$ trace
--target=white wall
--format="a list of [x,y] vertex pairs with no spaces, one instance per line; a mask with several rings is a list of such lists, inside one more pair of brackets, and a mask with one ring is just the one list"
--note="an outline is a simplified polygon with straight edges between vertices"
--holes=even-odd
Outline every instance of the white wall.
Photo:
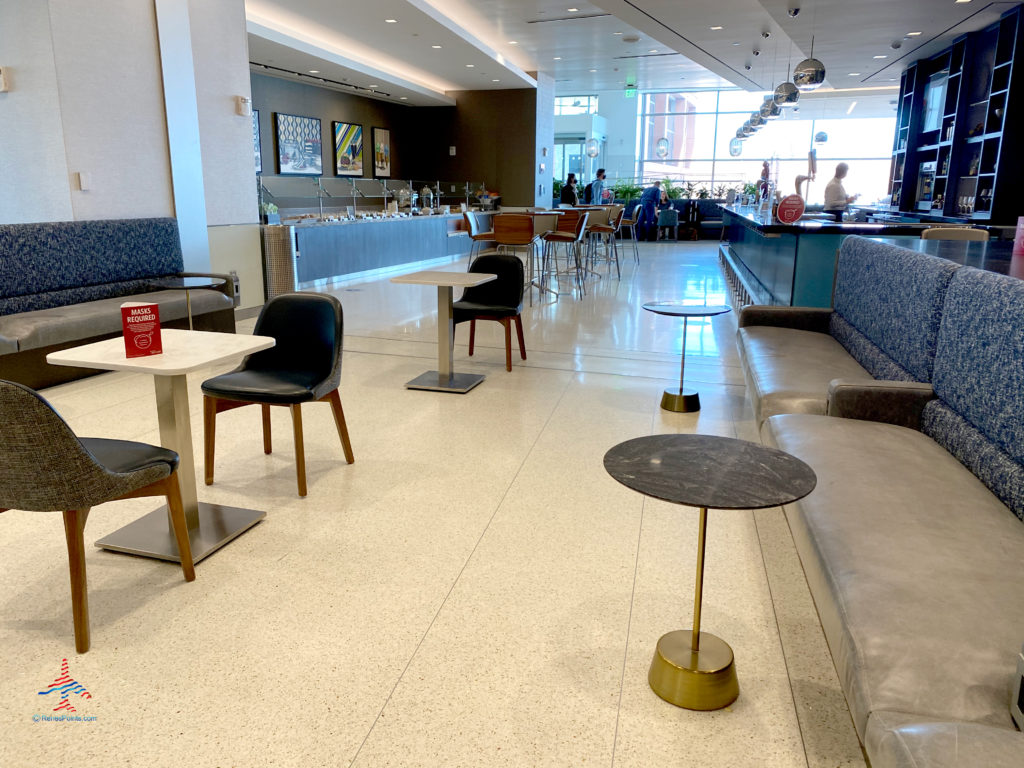
[[0,63],[9,73],[10,91],[0,94],[0,224],[34,221],[58,221],[72,219],[71,194],[68,177],[47,0],[0,0]]
[[[73,216],[76,220],[174,215],[171,189],[160,68],[153,3],[136,0],[49,0],[50,28],[60,101],[60,113],[66,150],[66,174],[85,172],[92,177],[89,191],[72,191]],[[22,0],[2,0],[8,5]]]
[[252,142],[252,117],[235,114],[235,95],[251,97],[244,0],[188,0],[194,68],[197,73],[196,88],[207,220],[210,226],[257,223],[259,219]]

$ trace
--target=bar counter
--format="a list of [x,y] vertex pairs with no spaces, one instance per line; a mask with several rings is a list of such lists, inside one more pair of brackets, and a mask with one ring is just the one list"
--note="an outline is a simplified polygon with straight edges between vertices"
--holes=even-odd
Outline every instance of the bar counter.
[[752,300],[760,304],[791,306],[831,307],[836,254],[843,240],[850,235],[884,238],[899,245],[915,247],[923,230],[929,228],[931,224],[915,222],[833,222],[817,220],[802,220],[792,224],[781,224],[773,221],[770,215],[762,215],[755,208],[722,205],[723,222],[728,242],[722,242],[720,256],[723,266],[733,279],[741,283]]
[[470,240],[464,230],[459,229],[463,218],[461,214],[436,214],[438,215],[346,221],[302,221],[294,224],[298,254],[296,261],[296,283],[302,284],[342,277],[357,273],[415,262],[467,254],[470,248]]

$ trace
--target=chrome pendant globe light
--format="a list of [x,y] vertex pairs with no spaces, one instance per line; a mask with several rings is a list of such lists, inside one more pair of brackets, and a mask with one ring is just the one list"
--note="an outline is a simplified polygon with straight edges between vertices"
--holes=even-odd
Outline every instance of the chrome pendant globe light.
[[812,35],[811,56],[798,63],[793,71],[793,82],[799,91],[808,92],[817,89],[825,80],[826,71],[822,62],[813,56],[814,40]]
[[765,121],[761,115],[759,111],[754,111],[751,115],[749,122],[750,125],[753,129],[758,130],[764,125]]
[[774,120],[781,117],[782,112],[780,107],[776,104],[775,104],[773,95],[768,95],[764,97],[764,101],[759,109],[759,113],[762,118],[766,120]]
[[747,133],[744,132],[744,128],[741,126],[736,132],[735,137],[740,140],[743,140],[747,138]]
[[600,145],[596,138],[590,138],[585,145],[585,152],[588,157],[593,158],[597,157],[600,153]]
[[669,155],[670,146],[669,141],[665,138],[659,138],[655,145],[655,155],[660,159],[664,159]]
[[794,83],[788,81],[779,85],[775,90],[773,96],[774,103],[781,108],[792,107],[796,106],[800,98],[800,91]]

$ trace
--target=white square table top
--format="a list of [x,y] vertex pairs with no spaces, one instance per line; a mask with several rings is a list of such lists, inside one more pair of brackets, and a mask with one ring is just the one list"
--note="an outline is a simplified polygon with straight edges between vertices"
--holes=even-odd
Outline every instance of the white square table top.
[[230,361],[276,345],[273,337],[161,328],[163,353],[156,355],[133,358],[126,358],[124,340],[121,336],[48,354],[46,359],[50,364],[111,370],[138,372],[167,376],[184,374],[214,364]]
[[391,283],[460,287],[470,287],[480,285],[497,279],[497,275],[489,273],[459,272],[435,271],[428,270],[406,274],[391,278]]

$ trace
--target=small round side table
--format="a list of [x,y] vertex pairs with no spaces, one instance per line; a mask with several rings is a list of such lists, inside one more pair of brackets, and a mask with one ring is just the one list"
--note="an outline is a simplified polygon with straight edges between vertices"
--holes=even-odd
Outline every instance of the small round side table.
[[693,434],[671,434],[640,437],[616,445],[604,455],[604,467],[613,478],[641,494],[700,509],[694,605],[693,629],[672,631],[660,637],[648,674],[649,684],[658,696],[675,705],[692,710],[715,710],[729,705],[740,695],[732,650],[725,641],[700,629],[707,516],[708,509],[758,509],[790,503],[809,494],[816,485],[816,475],[806,463],[782,451],[739,439]]
[[148,282],[151,287],[166,290],[185,290],[187,315],[189,323],[189,329],[193,330],[193,321],[190,296],[190,289],[216,288],[225,283],[225,279],[209,276],[198,277],[194,276],[181,277],[177,276],[154,278]]
[[643,309],[657,314],[684,318],[684,323],[679,387],[666,389],[662,397],[661,408],[673,412],[694,412],[700,410],[699,394],[694,390],[684,390],[686,338],[687,321],[689,317],[704,317],[720,315],[731,311],[731,307],[724,305],[702,305],[684,304],[680,302],[650,302],[643,304]]

